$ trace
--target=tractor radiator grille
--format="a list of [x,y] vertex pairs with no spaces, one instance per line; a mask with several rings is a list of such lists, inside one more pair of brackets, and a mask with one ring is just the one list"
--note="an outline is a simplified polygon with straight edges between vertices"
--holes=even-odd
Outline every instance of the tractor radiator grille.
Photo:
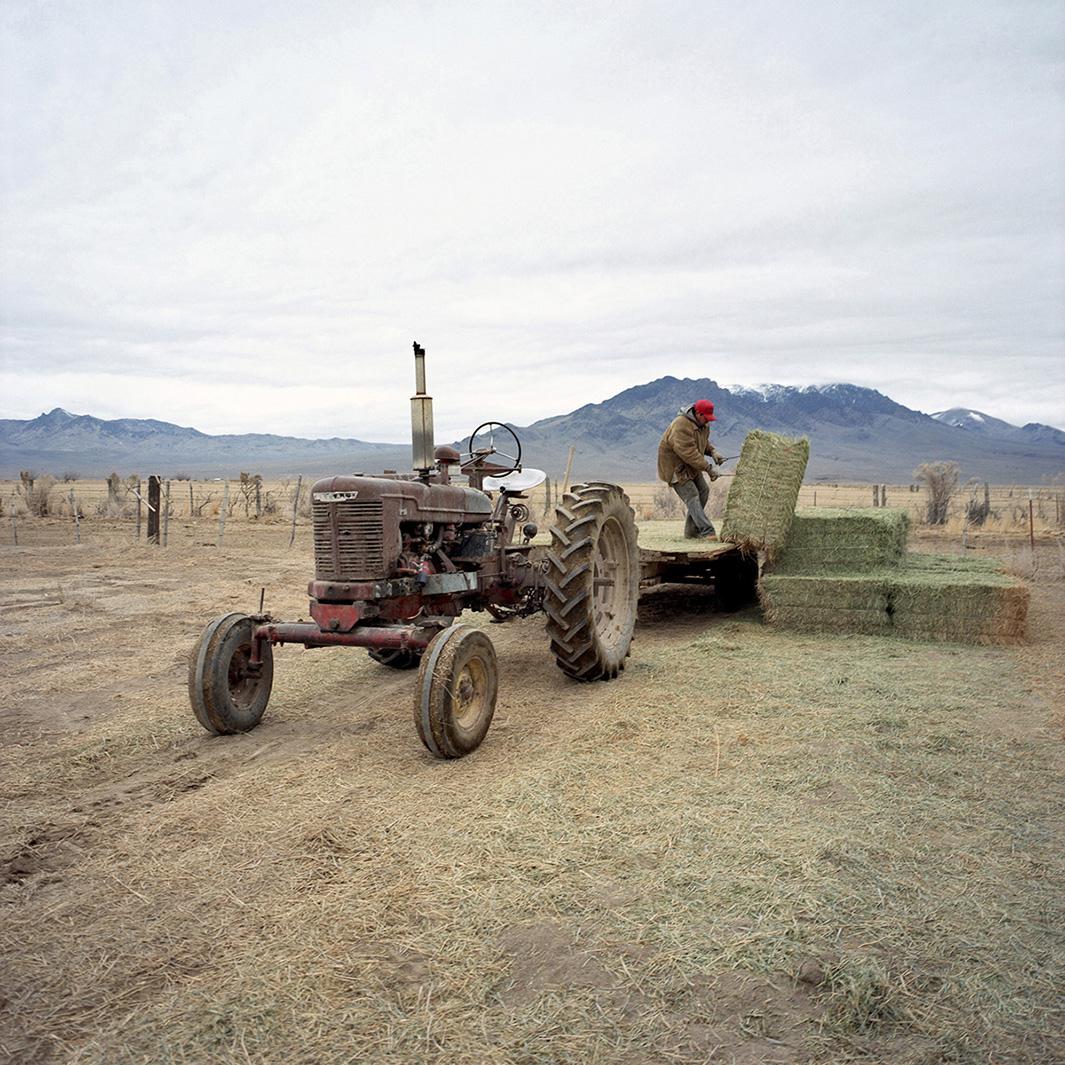
[[348,581],[378,579],[387,575],[384,570],[384,542],[383,509],[381,501],[365,502],[351,500],[335,503],[314,501],[313,506],[314,540],[316,578],[320,580],[341,580]]

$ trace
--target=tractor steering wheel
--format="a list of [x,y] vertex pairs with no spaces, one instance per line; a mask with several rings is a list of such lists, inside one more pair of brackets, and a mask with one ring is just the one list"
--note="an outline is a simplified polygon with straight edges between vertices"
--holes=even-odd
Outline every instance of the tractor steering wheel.
[[[488,421],[482,424],[474,430],[469,439],[468,452],[463,463],[463,468],[477,459],[497,456],[511,464],[506,470],[492,471],[495,476],[504,476],[520,469],[522,451],[521,444],[515,432],[507,424]],[[510,447],[511,451],[502,450],[497,444],[497,436],[502,436],[502,441],[505,447]]]

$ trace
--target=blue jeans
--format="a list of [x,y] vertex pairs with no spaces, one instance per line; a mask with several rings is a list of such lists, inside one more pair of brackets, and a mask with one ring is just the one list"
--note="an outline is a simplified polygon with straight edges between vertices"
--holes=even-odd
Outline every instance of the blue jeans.
[[684,537],[693,538],[705,535],[716,535],[715,527],[706,514],[704,509],[709,496],[709,483],[706,474],[700,473],[695,480],[670,485],[685,504],[688,512],[684,526]]

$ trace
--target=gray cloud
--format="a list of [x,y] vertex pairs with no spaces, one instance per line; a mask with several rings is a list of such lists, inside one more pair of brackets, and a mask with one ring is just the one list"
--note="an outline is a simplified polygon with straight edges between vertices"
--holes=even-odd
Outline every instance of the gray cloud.
[[667,373],[745,383],[856,381],[923,410],[970,404],[1012,421],[1065,424],[1064,35],[1057,3],[803,5],[626,3],[599,10],[566,4],[348,5],[322,2],[303,5],[5,5],[0,119],[6,148],[0,210],[0,416],[28,417],[56,404],[106,416],[158,416],[214,432],[251,430],[404,439],[412,338],[427,344],[441,435],[458,435],[484,416],[531,422]]

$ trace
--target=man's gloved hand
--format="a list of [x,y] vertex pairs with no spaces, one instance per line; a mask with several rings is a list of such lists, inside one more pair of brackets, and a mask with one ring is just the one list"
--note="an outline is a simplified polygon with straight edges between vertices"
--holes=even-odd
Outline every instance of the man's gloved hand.
[[716,480],[720,475],[719,471],[712,466],[708,466],[707,474],[711,482]]
[[711,447],[709,452],[710,456],[717,465],[722,465],[726,461],[726,457],[720,454],[715,448]]

